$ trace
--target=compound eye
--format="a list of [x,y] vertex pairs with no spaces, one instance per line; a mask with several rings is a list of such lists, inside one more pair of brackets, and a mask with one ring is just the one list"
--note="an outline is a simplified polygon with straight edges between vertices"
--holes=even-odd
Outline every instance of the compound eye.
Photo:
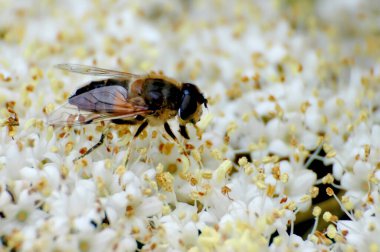
[[197,108],[197,103],[196,99],[193,99],[190,94],[185,94],[182,99],[181,104],[179,111],[179,115],[182,120],[187,120],[196,112]]

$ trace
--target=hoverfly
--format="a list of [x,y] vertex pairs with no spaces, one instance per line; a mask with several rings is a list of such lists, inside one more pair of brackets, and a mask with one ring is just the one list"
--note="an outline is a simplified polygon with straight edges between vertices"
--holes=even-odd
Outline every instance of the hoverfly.
[[[164,125],[164,129],[173,140],[177,140],[167,121],[177,116],[179,123],[179,132],[184,138],[189,139],[186,127],[187,123],[195,124],[199,121],[202,114],[202,104],[207,108],[207,100],[195,84],[187,83],[182,83],[162,75],[154,74],[138,75],[129,73],[89,66],[74,64],[60,64],[55,67],[60,69],[76,73],[104,77],[104,79],[93,81],[78,89],[72,96],[68,98],[68,102],[60,107],[49,115],[48,120],[48,124],[53,125],[72,126],[89,124],[104,121],[108,121],[115,124],[139,125],[134,135],[134,139],[149,125]],[[98,143],[77,159],[81,158],[88,154],[103,143],[105,135],[103,133]]]

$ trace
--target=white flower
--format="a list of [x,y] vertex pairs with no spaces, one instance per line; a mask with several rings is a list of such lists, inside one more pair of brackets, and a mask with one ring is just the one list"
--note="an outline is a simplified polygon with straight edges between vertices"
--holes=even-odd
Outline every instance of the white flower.
[[325,246],[321,244],[318,245],[308,240],[303,240],[302,237],[293,234],[289,236],[288,234],[283,234],[285,235],[278,236],[274,238],[274,242],[270,245],[270,250],[268,251],[283,251],[287,250],[294,251],[306,251],[311,252],[323,250],[329,250],[328,246]]
[[296,202],[297,206],[300,211],[305,211],[310,208],[311,202],[311,196],[306,200],[302,199],[307,195],[309,195],[312,187],[316,181],[316,174],[309,170],[303,169],[305,170],[296,170],[290,173],[289,179],[284,188],[283,192],[290,200]]
[[352,172],[346,172],[342,177],[341,183],[342,187],[348,190],[346,194],[352,198],[354,202],[359,202],[365,197],[368,192],[370,184],[368,180],[370,175],[373,171],[373,167],[368,163],[359,160],[359,161],[355,162],[353,166]]
[[15,191],[10,193],[5,191],[1,194],[11,194],[10,196],[2,195],[3,204],[0,207],[0,211],[4,217],[1,220],[0,232],[7,233],[17,229],[27,229],[32,225],[39,225],[47,215],[47,214],[39,209],[42,203],[41,201],[42,197],[36,193],[31,193],[26,189],[21,190],[19,193],[17,189]]
[[[159,221],[165,229],[167,237],[167,241],[178,246],[181,241],[186,242],[183,237],[190,237],[193,241],[194,235],[198,235],[198,230],[196,227],[196,223],[194,222],[194,218],[197,217],[197,210],[196,206],[194,206],[184,203],[177,203],[176,208],[168,215],[162,217]],[[192,243],[191,240],[187,241],[188,244]],[[184,228],[187,226],[186,231]]]
[[357,220],[344,220],[338,221],[337,225],[337,229],[345,238],[347,242],[347,245],[342,244],[341,247],[344,248],[349,246],[353,247],[359,251],[369,251],[373,248],[379,247],[380,243],[378,239],[380,232],[380,219],[378,216],[378,211],[375,213],[371,210],[364,212],[362,216]]
[[[276,5],[271,1],[178,1],[150,0],[146,1],[130,0],[127,5],[119,1],[105,2],[47,1],[43,6],[24,1],[3,1],[0,5],[0,32],[1,48],[0,71],[0,243],[4,250],[43,251],[133,251],[137,249],[159,251],[300,251],[343,250],[374,251],[379,249],[379,204],[380,108],[379,67],[376,38],[372,35],[378,31],[378,8],[375,2],[363,1],[286,1]],[[53,106],[66,102],[70,94],[89,81],[108,77],[70,74],[58,71],[51,66],[64,62],[92,65],[139,74],[161,71],[181,82],[192,82],[200,88],[210,104],[197,128],[187,124],[191,140],[179,136],[177,118],[168,121],[178,140],[169,139],[162,126],[149,127],[136,140],[132,137],[138,126],[112,126],[102,146],[74,164],[74,159],[96,143],[109,122],[64,128],[47,126],[42,122]],[[310,209],[316,185],[316,171],[307,169],[312,160],[321,160],[325,166],[332,165],[334,181],[330,186],[345,190],[345,194],[339,203],[351,220],[331,219],[328,229],[311,234],[288,234],[299,212]],[[248,158],[235,164],[235,160],[241,153]],[[365,46],[357,45],[352,41],[366,41]],[[279,235],[270,243],[271,237],[276,231]],[[323,157],[318,156],[322,148],[327,154]],[[289,15],[283,16],[284,8]]]

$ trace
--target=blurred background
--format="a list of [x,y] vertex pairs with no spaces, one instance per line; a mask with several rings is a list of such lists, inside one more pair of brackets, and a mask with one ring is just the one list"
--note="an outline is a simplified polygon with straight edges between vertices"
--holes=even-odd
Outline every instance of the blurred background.
[[[299,113],[299,108],[305,100],[320,95],[322,102],[337,97],[354,97],[362,93],[363,101],[359,107],[377,107],[368,99],[366,91],[347,93],[348,87],[360,87],[374,84],[373,97],[378,97],[378,77],[380,70],[380,1],[350,0],[316,0],[306,1],[288,0],[256,1],[244,0],[228,1],[216,0],[208,1],[196,0],[166,1],[162,0],[94,1],[55,1],[51,0],[29,1],[0,0],[0,105],[15,100],[14,109],[17,113],[21,124],[32,118],[45,118],[48,104],[60,104],[90,77],[71,75],[57,71],[53,66],[60,63],[77,63],[137,73],[160,71],[180,81],[196,83],[210,100],[210,112],[216,117],[209,131],[225,136],[231,122],[241,123],[244,113],[254,113],[264,125],[274,117],[267,100],[278,100],[285,114]],[[232,136],[224,157],[237,161],[242,155],[251,160],[257,158],[261,153],[249,150],[252,142],[258,142],[263,134],[275,134],[270,129],[264,133],[253,124],[239,129]],[[309,205],[303,214],[298,215],[295,233],[306,238],[315,222]],[[333,162],[311,161],[308,168],[320,179],[331,172],[339,182],[341,175],[333,172]],[[335,214],[343,219],[347,218],[334,202],[324,202],[331,198],[324,195],[312,200],[311,205],[325,203],[324,207],[336,210]],[[310,125],[314,136],[329,136],[335,129]],[[339,124],[339,109],[326,109],[326,117]],[[301,132],[298,137],[308,150],[317,150],[316,142],[306,141]],[[4,107],[1,112],[2,118],[7,118],[10,112]],[[322,193],[328,187],[321,184],[317,186]],[[320,149],[318,155],[325,157],[327,153]],[[222,145],[223,137],[215,142]],[[339,139],[337,146],[345,141]],[[378,122],[378,114],[373,122]],[[361,113],[353,111],[354,116]],[[346,192],[337,190],[337,194]],[[242,149],[242,153],[234,155]],[[375,115],[378,109],[373,109]]]

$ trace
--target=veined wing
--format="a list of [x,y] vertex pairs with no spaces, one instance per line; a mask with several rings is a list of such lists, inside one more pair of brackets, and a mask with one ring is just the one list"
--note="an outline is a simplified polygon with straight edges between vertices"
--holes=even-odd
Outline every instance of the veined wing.
[[140,111],[132,112],[128,114],[123,114],[101,113],[97,113],[80,110],[75,106],[69,103],[67,103],[59,107],[48,116],[47,121],[48,124],[54,126],[77,126],[90,124],[97,123],[103,121],[110,121],[114,119],[129,119],[127,118],[133,119],[139,115],[145,116],[151,113],[148,111]]
[[68,103],[65,104],[52,113],[48,118],[48,124],[55,125],[83,125],[103,121],[123,118],[123,119],[136,117],[138,115],[146,116],[153,112],[144,101],[144,99],[140,97],[129,98],[127,90],[121,86],[113,85],[115,86],[105,86],[96,88],[70,97]]
[[106,77],[122,79],[139,78],[143,77],[143,75],[138,75],[125,72],[118,71],[107,69],[100,68],[92,66],[88,66],[79,64],[59,64],[54,66],[59,69],[63,70],[81,74],[89,75]]

